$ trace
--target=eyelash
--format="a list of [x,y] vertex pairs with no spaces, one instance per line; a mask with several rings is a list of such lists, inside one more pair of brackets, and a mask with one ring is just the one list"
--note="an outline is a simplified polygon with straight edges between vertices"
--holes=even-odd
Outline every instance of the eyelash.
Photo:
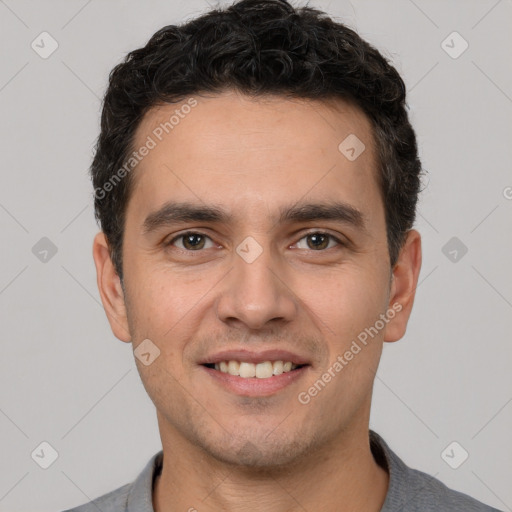
[[[187,231],[175,237],[168,242],[164,243],[165,247],[172,246],[176,241],[185,237],[189,235],[198,235],[209,239],[213,241],[209,236],[204,233],[197,231]],[[297,241],[300,241],[309,236],[314,235],[321,235],[326,236],[337,243],[338,246],[342,247],[346,245],[340,239],[329,233],[321,231],[313,231],[307,233]],[[190,253],[196,252],[200,252],[205,249],[200,249],[196,251],[178,247],[179,250],[184,251]],[[329,248],[316,250],[312,249],[305,249],[314,252],[325,252],[326,250],[336,248],[334,247],[327,247]]]

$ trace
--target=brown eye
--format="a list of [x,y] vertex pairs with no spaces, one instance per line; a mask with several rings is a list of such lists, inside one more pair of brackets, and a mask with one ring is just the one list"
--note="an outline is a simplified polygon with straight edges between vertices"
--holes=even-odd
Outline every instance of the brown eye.
[[[209,237],[201,233],[192,232],[188,232],[178,236],[171,241],[168,245],[175,245],[179,248],[189,251],[195,251],[200,250],[205,248],[206,243],[207,239],[211,241]],[[181,244],[176,242],[182,240]]]
[[323,249],[327,248],[329,240],[329,236],[322,234],[313,234],[308,236],[309,241],[308,246],[312,249]]
[[[297,244],[298,248],[303,249],[308,249],[316,251],[321,251],[326,249],[331,248],[337,245],[343,245],[338,239],[328,233],[316,232],[314,233],[310,233],[303,237]],[[300,247],[299,245],[302,240],[307,240],[306,245],[308,247]],[[334,242],[334,245],[331,243]]]

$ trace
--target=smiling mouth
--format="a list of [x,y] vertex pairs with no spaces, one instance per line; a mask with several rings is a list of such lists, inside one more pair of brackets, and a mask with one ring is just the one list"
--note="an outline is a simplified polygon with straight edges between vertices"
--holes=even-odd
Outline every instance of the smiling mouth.
[[246,379],[268,379],[286,373],[293,372],[303,367],[308,366],[307,364],[295,364],[289,361],[267,361],[259,363],[255,363],[240,361],[230,360],[228,361],[222,361],[218,363],[213,363],[205,364],[202,366],[233,376],[237,376]]

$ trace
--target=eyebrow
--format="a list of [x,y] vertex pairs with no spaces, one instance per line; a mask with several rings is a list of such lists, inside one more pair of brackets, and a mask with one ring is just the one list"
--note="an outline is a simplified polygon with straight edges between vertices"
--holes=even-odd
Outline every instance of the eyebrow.
[[[213,205],[198,205],[193,203],[169,201],[157,210],[148,214],[143,223],[143,234],[147,235],[152,232],[175,223],[188,222],[207,222],[228,224],[231,218],[230,214],[221,207]],[[320,220],[330,220],[345,223],[367,233],[366,219],[363,213],[356,208],[346,203],[338,201],[331,201],[319,203],[298,203],[288,206],[280,207],[277,223],[296,222],[306,222]]]

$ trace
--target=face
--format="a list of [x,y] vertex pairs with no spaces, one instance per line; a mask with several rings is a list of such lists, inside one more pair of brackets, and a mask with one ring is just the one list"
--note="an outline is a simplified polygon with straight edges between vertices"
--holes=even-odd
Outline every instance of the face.
[[[344,102],[326,103],[270,97],[256,100],[228,91],[212,98],[194,97],[197,103],[193,108],[179,109],[188,102],[156,108],[148,113],[137,130],[135,148],[145,145],[149,137],[156,143],[135,169],[133,191],[127,208],[123,252],[124,291],[112,268],[101,233],[97,236],[94,252],[101,294],[113,330],[117,337],[151,353],[148,365],[135,358],[143,384],[156,407],[162,439],[179,447],[193,446],[217,460],[254,467],[289,465],[312,452],[367,429],[372,388],[384,341],[394,341],[403,335],[412,304],[413,289],[419,270],[419,240],[408,241],[394,272],[390,267],[383,202],[376,181],[377,167],[370,123],[358,109]],[[158,127],[180,109],[179,121],[162,136]]]

